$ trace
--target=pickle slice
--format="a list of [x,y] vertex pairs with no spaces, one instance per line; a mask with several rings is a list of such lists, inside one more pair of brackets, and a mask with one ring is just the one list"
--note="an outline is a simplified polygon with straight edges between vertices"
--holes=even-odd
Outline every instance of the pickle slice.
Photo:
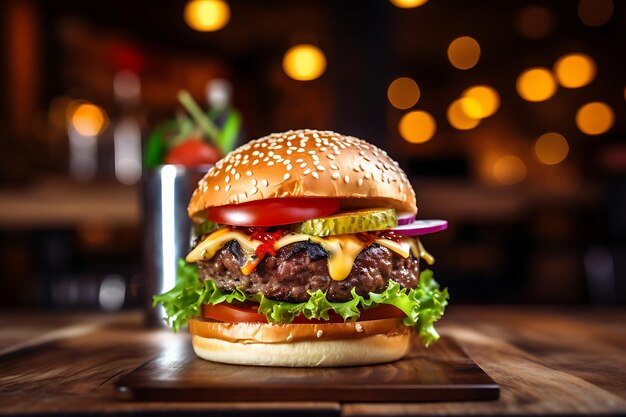
[[341,213],[327,217],[308,220],[295,226],[295,232],[323,237],[331,235],[346,234],[378,230],[384,230],[393,228],[397,226],[397,216],[395,210],[391,208],[382,208],[378,209],[366,209]]
[[219,225],[213,222],[209,221],[205,221],[201,223],[194,225],[194,235],[196,236],[200,236],[208,234],[219,228]]

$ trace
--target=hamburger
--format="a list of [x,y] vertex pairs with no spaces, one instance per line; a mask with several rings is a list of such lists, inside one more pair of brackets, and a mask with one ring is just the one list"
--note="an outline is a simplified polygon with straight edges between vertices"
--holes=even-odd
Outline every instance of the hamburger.
[[216,163],[199,182],[188,205],[188,213],[195,225],[195,238],[187,258],[179,262],[177,284],[172,290],[154,297],[154,303],[163,305],[168,323],[177,331],[186,324],[192,336],[193,349],[198,356],[211,361],[235,364],[302,367],[364,365],[398,360],[408,352],[414,332],[427,345],[439,339],[433,323],[442,316],[448,297],[447,289],[440,289],[430,270],[421,268],[422,263],[432,264],[435,260],[424,248],[418,236],[444,229],[447,222],[415,220],[417,210],[415,194],[404,172],[384,151],[362,140],[330,131],[298,130],[272,134],[241,146]]

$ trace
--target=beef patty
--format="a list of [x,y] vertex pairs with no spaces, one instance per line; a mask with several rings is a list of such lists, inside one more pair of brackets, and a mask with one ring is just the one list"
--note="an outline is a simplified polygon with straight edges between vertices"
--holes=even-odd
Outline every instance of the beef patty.
[[267,254],[250,275],[244,275],[240,269],[245,260],[243,252],[237,241],[231,241],[219,250],[211,260],[198,262],[201,279],[213,279],[220,289],[231,291],[237,287],[251,294],[260,293],[271,299],[290,302],[303,302],[309,299],[308,291],[315,291],[319,289],[326,292],[328,301],[347,301],[352,299],[351,290],[355,287],[357,294],[364,296],[370,292],[379,293],[387,289],[389,278],[406,288],[416,288],[419,274],[419,260],[411,255],[406,259],[380,245],[372,244],[358,255],[347,278],[341,281],[333,281],[329,275],[327,262],[328,254],[320,245],[309,242],[298,242],[287,245],[277,251],[275,257]]

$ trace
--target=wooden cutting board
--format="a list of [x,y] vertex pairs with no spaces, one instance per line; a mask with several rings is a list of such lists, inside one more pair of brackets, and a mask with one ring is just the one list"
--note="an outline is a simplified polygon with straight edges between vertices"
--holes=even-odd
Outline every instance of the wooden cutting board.
[[119,399],[147,401],[338,401],[347,402],[401,402],[495,400],[499,397],[499,387],[451,338],[443,337],[429,348],[424,348],[416,341],[413,351],[402,360],[390,364],[337,368],[294,368],[238,366],[210,362],[195,357],[190,343],[173,345],[154,359],[142,365],[117,381],[115,385]]

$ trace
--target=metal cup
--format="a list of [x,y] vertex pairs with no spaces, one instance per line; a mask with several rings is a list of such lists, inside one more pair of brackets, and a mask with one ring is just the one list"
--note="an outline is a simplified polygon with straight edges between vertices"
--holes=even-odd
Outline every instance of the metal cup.
[[153,326],[165,324],[163,307],[152,308],[152,296],[169,290],[175,285],[177,264],[178,260],[185,257],[190,248],[190,236],[192,228],[192,223],[187,214],[187,206],[193,191],[196,187],[198,182],[207,171],[210,166],[195,167],[186,167],[175,165],[162,165],[146,173],[143,180],[142,188],[145,228],[144,263],[146,298],[146,323]]

